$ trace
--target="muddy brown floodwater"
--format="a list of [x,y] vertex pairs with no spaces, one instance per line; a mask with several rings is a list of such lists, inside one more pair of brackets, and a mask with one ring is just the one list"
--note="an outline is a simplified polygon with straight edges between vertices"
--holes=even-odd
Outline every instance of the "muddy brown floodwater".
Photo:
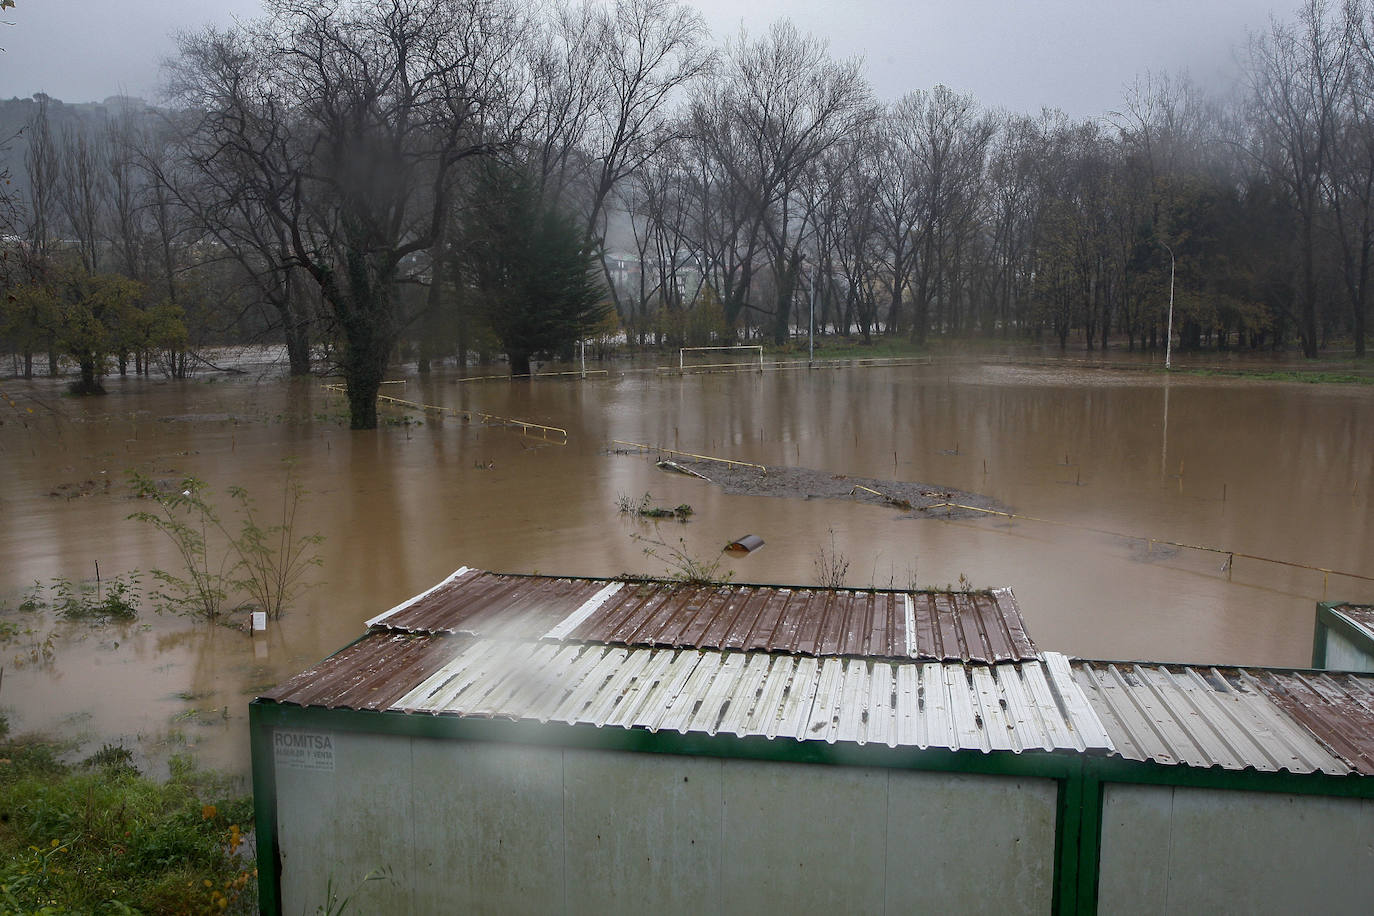
[[[585,381],[467,382],[443,372],[386,391],[413,401],[515,417],[567,429],[567,444],[552,444],[507,428],[389,408],[392,423],[370,433],[346,429],[343,399],[313,382],[210,377],[179,383],[111,379],[111,396],[78,402],[47,381],[0,383],[0,597],[10,606],[0,701],[17,729],[47,729],[97,742],[122,742],[154,761],[189,747],[207,764],[247,771],[247,703],[255,694],[356,638],[366,620],[465,565],[498,571],[599,576],[666,572],[633,535],[654,536],[655,527],[617,511],[617,497],[650,494],[660,506],[692,505],[690,523],[660,522],[657,537],[706,558],[742,534],[759,534],[766,547],[722,562],[738,582],[815,583],[821,548],[844,554],[850,586],[1011,586],[1039,647],[1090,657],[1297,666],[1309,663],[1314,603],[1324,598],[1374,602],[1370,581],[1245,559],[1160,545],[1139,538],[1192,544],[1374,576],[1374,387],[1291,383],[938,360],[926,366],[675,376],[633,373]],[[310,490],[300,527],[324,534],[318,582],[263,638],[146,610],[134,624],[97,627],[13,610],[33,581],[115,574],[177,565],[171,542],[133,521],[124,474],[134,467],[171,482],[192,474],[219,490],[242,485],[265,503],[281,492],[282,460],[289,455]],[[875,481],[910,481],[971,494],[1018,516],[927,517],[873,500],[748,495],[655,467],[653,454],[625,453],[618,440]]]

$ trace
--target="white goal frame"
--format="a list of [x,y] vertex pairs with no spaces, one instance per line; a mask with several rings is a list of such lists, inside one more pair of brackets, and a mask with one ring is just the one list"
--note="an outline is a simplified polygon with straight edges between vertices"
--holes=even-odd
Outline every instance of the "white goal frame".
[[[687,347],[680,348],[679,357],[679,373],[685,373],[685,353],[690,351],[694,352],[701,351],[719,351],[758,350],[758,368],[761,373],[764,367],[764,347],[760,345],[733,345],[729,346]],[[707,365],[693,368],[724,368],[722,367],[745,365],[742,363],[719,364]]]

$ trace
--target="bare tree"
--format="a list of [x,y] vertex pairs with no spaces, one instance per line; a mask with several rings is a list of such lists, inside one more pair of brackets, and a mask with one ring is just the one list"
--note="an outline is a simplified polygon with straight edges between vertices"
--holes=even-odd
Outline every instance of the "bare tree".
[[594,169],[587,226],[594,231],[601,227],[606,201],[614,189],[681,135],[681,123],[672,119],[671,103],[680,89],[706,71],[712,59],[705,49],[706,28],[699,12],[675,0],[615,0],[605,38],[603,67],[606,91],[598,101],[587,139]]
[[1332,167],[1334,130],[1341,96],[1345,89],[1353,44],[1349,19],[1333,16],[1324,0],[1305,0],[1296,27],[1273,21],[1268,32],[1250,41],[1248,74],[1254,131],[1250,143],[1251,155],[1273,180],[1284,187],[1297,224],[1295,241],[1299,273],[1292,313],[1297,323],[1305,356],[1315,359],[1319,346],[1318,309],[1319,270],[1318,227],[1324,205],[1323,193]]
[[[705,71],[710,61],[704,23],[697,11],[675,0],[618,0],[608,7],[595,0],[584,0],[576,6],[557,6],[555,16],[536,42],[531,65],[531,109],[524,133],[525,147],[542,192],[584,212],[588,231],[605,238],[608,203],[617,188],[681,135],[673,110],[676,94]],[[602,265],[611,295],[618,295],[601,248]]]
[[[36,109],[25,129],[26,148],[24,158],[29,190],[27,204],[22,213],[23,227],[19,276],[29,286],[40,286],[48,283],[53,243],[56,239],[59,216],[57,193],[61,167],[57,144],[53,134],[49,111],[49,98],[42,93],[35,96]],[[27,378],[32,377],[33,354],[38,347],[47,347],[49,374],[56,376],[58,369],[56,328],[39,307],[40,303],[50,300],[51,296],[37,295],[28,297],[23,318],[26,329],[23,351],[24,361],[23,375]]]
[[244,187],[289,240],[292,260],[317,283],[343,337],[342,367],[347,383],[352,428],[375,428],[377,392],[404,322],[397,288],[406,278],[408,258],[431,247],[448,212],[455,168],[462,160],[495,152],[508,138],[492,135],[493,122],[505,122],[497,109],[508,101],[516,14],[497,0],[396,0],[318,4],[301,0],[268,0],[265,20],[224,33],[207,32],[183,38],[173,80],[182,104],[204,113],[193,137],[196,167],[254,176]]
[[[958,94],[941,85],[932,90],[912,92],[894,106],[889,128],[896,155],[913,174],[907,180],[917,199],[911,256],[915,312],[911,330],[912,339],[923,344],[931,326],[931,303],[943,305],[956,294],[961,240],[974,214],[987,150],[996,123],[988,116],[980,114],[972,96]],[[894,290],[894,302],[900,291]]]
[[110,171],[110,152],[106,137],[92,126],[77,124],[64,129],[59,140],[60,179],[57,185],[57,200],[71,239],[75,243],[83,269],[90,275],[100,271],[102,246],[106,220],[105,203]]
[[697,129],[730,181],[731,191],[746,201],[768,256],[775,293],[772,311],[772,338],[779,344],[787,337],[804,244],[809,230],[809,216],[797,195],[811,165],[829,148],[858,131],[876,115],[859,61],[834,62],[822,40],[801,33],[788,21],[775,22],[765,37],[752,41],[743,32],[729,47],[724,75],[719,89],[699,97],[695,108]]

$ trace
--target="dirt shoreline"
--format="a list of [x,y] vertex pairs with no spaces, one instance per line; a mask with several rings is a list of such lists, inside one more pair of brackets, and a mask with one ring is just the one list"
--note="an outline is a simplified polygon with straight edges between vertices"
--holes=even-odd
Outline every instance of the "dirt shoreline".
[[[674,457],[672,462],[699,475],[729,494],[801,499],[846,499],[898,509],[908,518],[978,518],[984,514],[959,506],[998,511],[1007,511],[1005,507],[985,495],[919,482],[886,480],[837,474],[808,468],[769,466],[762,472],[754,465],[742,465]],[[665,471],[674,472],[672,468],[664,466]]]

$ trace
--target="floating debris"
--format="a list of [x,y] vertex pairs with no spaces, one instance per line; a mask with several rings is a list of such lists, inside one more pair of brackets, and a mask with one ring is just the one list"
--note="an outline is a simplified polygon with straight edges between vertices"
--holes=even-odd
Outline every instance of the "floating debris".
[[678,462],[667,459],[661,459],[656,462],[656,466],[661,469],[708,481],[709,483],[711,479],[699,472]]
[[752,534],[748,534],[737,539],[726,546],[725,550],[734,553],[750,553],[758,549],[763,546],[765,542],[760,536]]

